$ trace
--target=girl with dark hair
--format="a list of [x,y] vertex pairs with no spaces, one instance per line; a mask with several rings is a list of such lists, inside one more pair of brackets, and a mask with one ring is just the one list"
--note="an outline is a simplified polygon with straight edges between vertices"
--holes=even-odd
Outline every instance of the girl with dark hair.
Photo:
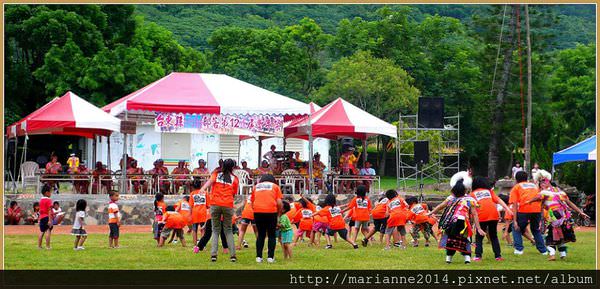
[[[198,179],[195,179],[192,184],[193,190],[190,195],[190,204],[192,212],[191,220],[192,226],[191,230],[193,239],[193,244],[197,244],[198,240],[198,229],[202,230],[201,231],[201,235],[205,233],[203,228],[207,220],[208,196],[205,192],[200,191],[202,184],[202,180]],[[194,248],[194,252],[199,251],[199,249],[197,246]]]
[[372,208],[372,204],[370,200],[366,195],[367,189],[365,185],[358,185],[356,189],[356,196],[349,203],[348,207],[343,211],[354,210],[355,224],[351,232],[351,239],[355,243],[360,229],[364,237],[370,234],[369,223],[371,216],[370,212]]
[[268,248],[267,263],[273,263],[276,244],[276,233],[278,218],[282,213],[283,204],[282,202],[283,196],[280,187],[275,182],[273,175],[263,175],[259,183],[254,186],[251,197],[251,201],[254,213],[254,218],[257,230],[256,251],[256,262],[260,264],[263,260],[263,250],[266,237],[268,236]]
[[389,200],[389,201],[386,207],[386,211],[389,216],[386,224],[385,235],[385,239],[386,247],[383,249],[389,250],[391,247],[391,240],[393,236],[394,246],[404,249],[406,248],[406,239],[405,241],[406,230],[405,226],[408,218],[408,205],[404,199],[398,195],[398,193],[394,190],[386,190],[386,196]]
[[210,210],[212,230],[211,262],[217,261],[219,235],[222,229],[224,230],[229,250],[231,262],[236,262],[237,258],[235,252],[235,246],[232,228],[232,220],[234,212],[234,197],[238,191],[239,183],[238,178],[232,173],[235,166],[235,161],[231,159],[226,159],[223,163],[222,169],[214,171],[209,179],[199,191],[206,192],[210,187]]
[[[471,263],[471,243],[470,239],[473,233],[473,228],[484,237],[486,234],[480,227],[476,210],[477,202],[471,197],[466,195],[467,189],[463,184],[463,180],[459,179],[451,190],[452,194],[446,200],[447,206],[443,213],[438,226],[443,235],[438,246],[446,249],[446,262],[451,263],[456,251],[460,251],[464,258],[466,264]],[[440,207],[438,205],[430,214],[435,214]]]
[[[480,225],[483,231],[487,232],[490,241],[497,261],[502,261],[501,250],[499,240],[497,234],[497,229],[499,217],[497,206],[500,205],[505,211],[507,215],[512,215],[511,211],[504,201],[498,197],[490,186],[486,178],[482,177],[475,177],[472,186],[473,190],[470,195],[471,197],[475,199],[478,205],[476,209]],[[476,236],[476,244],[475,257],[472,261],[480,261],[483,253],[483,242],[484,236],[477,233]]]
[[153,208],[155,216],[153,227],[154,238],[157,242],[157,244],[160,243],[160,236],[162,231],[164,227],[163,217],[166,212],[166,205],[163,200],[164,200],[164,196],[162,193],[158,193],[155,195],[155,199],[153,203],[154,208]]
[[427,214],[429,211],[429,206],[425,203],[419,203],[417,198],[413,196],[406,199],[406,201],[409,206],[409,219],[413,224],[410,234],[414,238],[412,243],[413,247],[418,247],[419,243],[419,232],[422,232],[425,240],[425,247],[428,247],[430,243],[428,238],[433,237],[437,243],[437,239],[432,229],[432,225]]
[[87,238],[87,233],[84,228],[85,222],[84,220],[86,215],[85,211],[87,206],[87,202],[83,199],[79,199],[76,204],[76,213],[72,229],[71,234],[75,236],[74,250],[84,250],[83,245]]
[[[325,199],[326,206],[318,212],[317,211],[316,215],[325,216],[329,219],[329,228],[327,232],[329,236],[334,236],[336,232],[344,240],[353,246],[354,249],[358,249],[359,247],[356,243],[352,241],[348,238],[348,234],[342,214],[342,210],[336,203],[336,197],[332,194],[328,194]],[[329,238],[328,243],[325,249],[330,249],[333,247]]]

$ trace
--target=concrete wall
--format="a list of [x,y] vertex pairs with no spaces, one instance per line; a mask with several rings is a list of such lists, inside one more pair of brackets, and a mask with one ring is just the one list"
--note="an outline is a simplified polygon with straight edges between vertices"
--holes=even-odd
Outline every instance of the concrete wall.
[[[106,224],[108,215],[107,208],[109,202],[108,195],[61,194],[52,196],[52,201],[58,201],[63,211],[66,212],[63,224],[68,225],[72,224],[75,213],[75,205],[78,199],[84,199],[88,202],[86,224],[91,225]],[[154,216],[153,211],[154,195],[121,195],[118,203],[123,217],[123,223],[127,225],[151,225]],[[32,209],[33,203],[39,201],[41,195],[37,194],[9,194],[5,196],[5,208],[7,208],[11,200],[17,201],[26,215],[25,218],[31,213]],[[235,199],[236,214],[240,216],[246,196],[238,195]],[[426,196],[426,200],[431,206],[435,206],[443,200],[444,196]],[[181,195],[166,195],[165,198],[166,205],[173,205],[181,199]],[[345,204],[351,200],[355,195],[337,195],[338,204]],[[320,195],[312,195],[310,198],[317,204],[319,200],[324,200],[325,194]],[[378,195],[370,195],[371,201],[377,201],[379,197]],[[298,200],[298,196],[284,195],[286,199],[294,197]]]

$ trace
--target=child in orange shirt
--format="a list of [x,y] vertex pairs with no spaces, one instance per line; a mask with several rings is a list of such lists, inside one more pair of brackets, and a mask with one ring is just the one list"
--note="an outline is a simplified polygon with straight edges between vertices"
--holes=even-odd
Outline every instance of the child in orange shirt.
[[[407,220],[408,214],[408,205],[403,198],[401,198],[395,190],[386,190],[386,196],[389,200],[387,207],[387,213],[389,216],[385,232],[386,244],[385,251],[390,249],[392,234],[394,239],[394,246],[401,247],[399,248],[405,249],[406,240],[405,238],[406,232],[405,225]],[[397,242],[398,239],[401,242]]]
[[370,199],[366,195],[366,186],[362,185],[358,185],[356,189],[356,197],[351,200],[346,210],[354,210],[353,216],[355,221],[355,225],[351,233],[352,235],[352,241],[356,242],[359,230],[360,229],[365,238],[369,233],[369,222],[371,218],[370,212],[371,210],[371,203]]
[[192,236],[195,245],[198,241],[198,229],[200,229],[203,236],[204,231],[203,227],[207,221],[208,217],[208,212],[207,210],[209,202],[209,195],[201,191],[202,183],[201,179],[195,179],[192,184],[193,190],[190,195],[191,216],[192,230]]
[[169,236],[172,233],[178,237],[181,241],[182,246],[185,247],[186,243],[184,237],[183,229],[186,225],[186,221],[184,217],[180,214],[176,212],[174,206],[168,206],[161,222],[165,225],[161,233],[159,242],[157,247],[162,247],[165,241]]
[[377,232],[380,232],[380,237],[379,242],[383,244],[383,238],[385,235],[385,231],[387,224],[388,216],[386,215],[387,209],[387,205],[389,200],[384,196],[379,199],[371,213],[373,220],[374,226],[362,241],[363,248],[367,246],[370,238]]
[[[328,235],[333,236],[337,233],[344,240],[353,246],[354,249],[358,249],[360,247],[358,245],[348,238],[346,226],[342,214],[342,209],[336,205],[336,197],[332,194],[328,194],[325,199],[326,208],[325,207],[315,214],[328,217],[329,223]],[[326,249],[334,248],[328,239],[328,243]]]
[[[322,233],[327,240],[327,244],[331,243],[330,236],[326,233],[329,226],[329,222],[326,216],[317,215],[313,215],[313,222],[314,220],[312,231],[311,239],[311,243],[317,246],[320,246],[320,241]],[[319,211],[326,206],[324,202],[320,202],[318,206],[315,207],[315,211]]]
[[249,225],[251,225],[255,236],[257,231],[256,226],[254,220],[254,212],[252,208],[251,200],[251,196],[248,196],[245,203],[242,211],[241,218],[238,240],[238,245],[236,246],[236,250],[241,250],[242,246],[246,248],[250,247],[244,238],[246,232]]
[[405,200],[409,206],[409,214],[408,218],[411,222],[413,224],[410,233],[413,239],[412,243],[413,247],[418,247],[419,243],[419,232],[422,231],[425,239],[425,247],[429,247],[430,243],[428,238],[433,237],[437,243],[437,239],[432,229],[432,224],[430,224],[430,220],[427,214],[429,211],[428,205],[425,203],[418,203],[418,199],[415,197],[410,197]]
[[108,210],[109,216],[108,220],[109,226],[109,248],[119,248],[118,240],[119,238],[119,230],[121,223],[121,214],[118,207],[117,202],[119,198],[119,193],[115,191],[110,191],[109,194],[110,202],[108,206]]
[[296,246],[299,239],[302,238],[303,234],[308,238],[312,238],[312,232],[314,220],[313,219],[313,215],[316,209],[314,205],[311,200],[307,199],[302,195],[299,203],[301,204],[301,208],[296,213],[295,219],[300,219],[298,230],[297,230],[295,239],[292,246]]
[[[178,212],[183,218],[185,222],[185,226],[183,227],[188,227],[188,233],[191,232],[191,211],[190,200],[189,196],[185,195],[184,195],[182,199],[174,206],[176,212]],[[169,243],[173,242],[177,243],[178,239],[176,238],[176,234],[173,232],[170,237]]]

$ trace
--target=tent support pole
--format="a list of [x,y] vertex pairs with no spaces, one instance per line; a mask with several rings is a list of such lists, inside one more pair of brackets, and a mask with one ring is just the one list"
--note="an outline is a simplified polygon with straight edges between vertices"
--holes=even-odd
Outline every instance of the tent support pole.
[[308,121],[309,125],[308,129],[309,143],[309,170],[308,174],[309,180],[309,194],[313,194],[313,142],[312,125],[312,121],[311,117],[312,113],[310,113],[308,117]]
[[17,192],[17,178],[16,180],[17,172],[17,160],[18,142],[18,138],[19,137],[15,136],[15,146],[13,160],[13,193],[16,194]]
[[257,168],[260,168],[261,164],[262,156],[262,140],[260,136],[258,136],[258,156],[257,163],[258,161]]
[[97,135],[94,135],[94,138],[92,144],[92,155],[89,165],[88,163],[88,168],[91,164],[95,164],[97,155],[96,156],[97,144]]
[[107,138],[107,160],[106,164],[109,171],[111,170],[111,144],[110,139],[111,135],[108,135]]
[[367,139],[366,137],[363,141],[363,166],[364,168],[366,163],[368,160],[368,156],[367,143]]
[[[126,194],[127,192],[127,166],[128,162],[127,153],[127,134],[123,132],[123,154],[121,166],[122,179],[121,180],[121,194]],[[127,110],[125,110],[125,111],[125,120],[126,122],[128,117]]]

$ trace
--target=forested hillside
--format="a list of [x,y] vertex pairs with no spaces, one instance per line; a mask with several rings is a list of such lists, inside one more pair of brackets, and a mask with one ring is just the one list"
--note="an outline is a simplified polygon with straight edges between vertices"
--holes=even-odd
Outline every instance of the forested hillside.
[[[265,88],[304,101],[314,101],[322,105],[339,96],[390,122],[395,122],[399,113],[415,113],[419,96],[444,97],[447,115],[461,113],[461,165],[472,167],[476,173],[497,178],[507,175],[513,161],[523,158],[523,98],[526,91],[526,54],[525,11],[522,5],[135,5],[5,5],[5,124],[13,123],[53,98],[70,90],[100,106],[115,100],[173,71],[224,73]],[[543,168],[550,169],[552,153],[595,133],[595,14],[593,5],[530,5],[529,12],[531,29],[533,113],[532,161],[538,161]],[[588,191],[594,191],[594,163],[578,164],[561,165],[558,175],[562,180]],[[378,142],[385,144],[390,140],[383,136]]]

